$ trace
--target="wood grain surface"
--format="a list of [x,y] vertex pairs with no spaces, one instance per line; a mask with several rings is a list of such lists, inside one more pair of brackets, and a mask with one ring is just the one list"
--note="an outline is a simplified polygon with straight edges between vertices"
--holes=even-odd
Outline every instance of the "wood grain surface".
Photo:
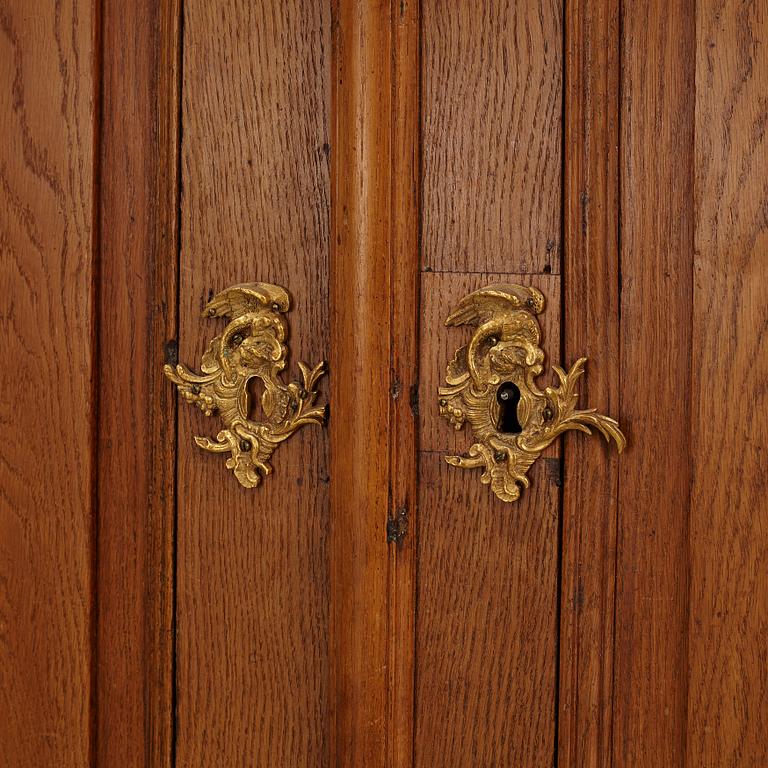
[[[577,0],[566,5],[563,303],[564,358],[567,364],[581,356],[589,357],[586,375],[579,383],[580,407],[592,407],[619,419],[619,298],[620,294],[618,137],[619,131],[619,0],[595,2]],[[584,435],[568,434],[563,441],[563,461],[558,765],[562,768],[609,768],[612,758],[613,674],[618,465],[623,459],[600,438],[586,439]],[[635,426],[621,417],[620,425],[632,440]]]
[[[417,379],[418,221],[418,3],[406,2],[367,3],[363,0],[341,0],[333,5],[336,22],[333,44],[333,130],[331,308],[332,401],[335,415],[330,426],[332,542],[331,548],[332,686],[331,764],[335,766],[408,766],[412,765],[414,553],[412,533],[416,502],[416,422],[413,407]],[[388,542],[387,522],[399,514],[410,519],[406,539]]]
[[[0,393],[0,766],[11,768],[281,766],[321,768],[541,768],[751,768],[768,764],[768,507],[765,502],[768,201],[768,17],[761,3],[555,0],[359,0],[102,2],[0,0]],[[471,444],[437,413],[437,388],[469,329],[445,329],[444,319],[461,296],[489,282],[536,284],[547,296],[543,344],[549,364],[590,356],[579,402],[618,417],[630,443],[620,458],[597,437],[570,436],[536,463],[520,502],[504,505],[472,471],[447,466],[442,456]],[[199,318],[207,299],[230,284],[258,280],[280,283],[291,292],[289,379],[298,362],[330,358],[331,429],[305,428],[275,452],[273,473],[258,490],[242,490],[221,457],[201,452],[192,436],[216,434],[218,423],[177,400],[160,367],[175,356],[194,367],[221,323]],[[387,543],[387,523],[401,511],[409,517],[405,537]]]
[[768,449],[768,401],[765,382],[768,375],[768,141],[768,13],[765,4],[703,1],[697,5],[695,184],[696,226],[693,292],[692,375],[692,444],[694,448],[690,532],[691,576],[689,658],[690,679],[687,724],[687,765],[714,768],[768,765],[768,505],[766,501],[766,457]]
[[419,243],[421,184],[420,170],[420,0],[393,0],[390,4],[393,55],[392,173],[392,268],[391,291],[395,300],[391,302],[390,458],[389,462],[390,484],[389,519],[406,520],[399,540],[389,542],[388,585],[388,646],[387,765],[391,768],[413,768],[414,711],[416,557],[416,533],[418,525],[418,449],[420,356],[419,351],[420,254]]
[[530,469],[531,486],[516,504],[503,504],[479,479],[478,472],[448,466],[440,453],[423,453],[421,458],[418,560],[419,575],[418,588],[415,765],[435,768],[490,766],[538,767],[554,763],[555,735],[559,471],[552,471],[551,460],[541,459]]
[[622,54],[620,156],[621,191],[620,396],[619,420],[628,428],[629,446],[619,462],[619,493],[614,692],[614,768],[684,766],[687,695],[688,523],[691,468],[690,414],[691,406],[691,275],[693,252],[693,140],[695,17],[688,2],[653,2],[624,4],[622,12]]
[[[255,491],[241,488],[220,457],[205,453],[193,444],[192,435],[217,433],[216,422],[185,406],[179,412],[177,602],[177,766],[328,766],[328,492],[327,434],[318,427],[305,427],[276,451],[273,474]],[[267,281],[285,286],[292,294],[293,310],[288,314],[290,361],[285,377],[296,377],[298,359],[314,364],[328,355],[327,297],[329,210],[328,134],[330,23],[329,5],[310,1],[292,3],[231,1],[224,5],[188,0],[184,7],[180,309],[180,360],[197,365],[209,339],[222,328],[219,323],[200,319],[201,309],[212,294],[236,282]]]
[[0,413],[0,763],[9,768],[52,766],[71,768],[88,765],[92,759],[93,508],[94,461],[93,448],[94,355],[91,341],[94,330],[94,117],[97,77],[94,72],[94,19],[90,2],[60,2],[54,15],[46,2],[0,3],[0,288],[3,298],[0,314],[0,390],[3,394]]
[[442,455],[470,446],[468,430],[458,434],[438,415],[437,387],[443,382],[447,363],[468,337],[467,329],[446,329],[443,322],[457,301],[467,293],[489,283],[509,281],[535,285],[545,292],[548,308],[541,320],[549,363],[560,361],[560,283],[563,25],[561,5],[547,2],[455,3],[427,0],[422,3],[422,141],[423,165],[420,417],[421,472],[417,557],[415,760],[416,766],[541,766],[554,761],[557,669],[559,447],[552,447],[531,471],[532,486],[515,505],[502,504],[479,479],[479,473],[446,466]]
[[561,226],[563,21],[561,4],[555,0],[424,0],[422,4],[423,90],[422,102],[423,182],[423,264],[435,270],[467,272],[559,272]]
[[175,0],[157,1],[129,3],[105,2],[101,10],[103,57],[100,158],[100,246],[98,344],[101,351],[99,370],[98,488],[99,525],[98,561],[98,728],[97,765],[170,767],[172,746],[173,622],[173,542],[175,509],[176,395],[161,371],[166,355],[173,355],[177,330],[177,265],[178,68],[180,4]]

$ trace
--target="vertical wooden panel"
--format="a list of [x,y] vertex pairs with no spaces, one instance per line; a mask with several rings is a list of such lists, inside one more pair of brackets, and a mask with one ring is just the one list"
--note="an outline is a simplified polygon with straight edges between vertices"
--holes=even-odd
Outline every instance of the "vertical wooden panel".
[[614,766],[665,768],[684,764],[687,693],[688,525],[691,450],[689,427],[690,404],[691,278],[693,243],[693,137],[695,17],[688,2],[657,2],[624,4],[622,9],[621,196],[621,248],[620,421],[628,426],[628,449],[619,461],[619,505],[615,669]]
[[446,328],[443,321],[464,295],[494,281],[536,285],[547,297],[547,309],[540,319],[543,330],[543,348],[557,354],[560,347],[559,322],[560,277],[555,275],[424,274],[422,278],[422,410],[418,586],[416,721],[416,765],[421,766],[538,766],[552,762],[554,749],[558,565],[559,445],[551,446],[531,471],[531,486],[515,504],[502,504],[480,480],[480,473],[447,466],[444,454],[467,451],[473,440],[466,429],[458,433],[436,413],[437,388],[443,383],[446,363],[471,334],[467,328]]
[[463,471],[447,465],[441,452],[421,454],[417,652],[416,766],[422,767],[471,768],[475,766],[534,767],[553,764],[554,748],[558,529],[559,459],[541,458],[530,471],[531,486],[514,506],[500,502],[480,480],[477,471]]
[[48,2],[4,2],[0,8],[0,289],[4,298],[0,316],[0,389],[3,398],[0,407],[0,630],[0,762],[9,768],[39,766],[81,767],[92,762],[91,708],[92,594],[93,381],[94,123],[95,93],[94,58],[94,18],[90,2],[60,2],[53,13]]
[[[565,363],[586,355],[589,359],[587,374],[579,384],[581,402],[613,416],[619,416],[619,263],[618,256],[619,190],[618,157],[619,113],[619,0],[588,1],[575,0],[566,4],[564,255],[563,270]],[[564,460],[558,761],[563,768],[610,766],[612,757],[613,665],[617,489],[619,457],[611,444],[570,434],[564,440]]]
[[766,84],[768,80],[768,14],[763,3],[713,2],[706,0],[698,4],[696,73],[696,203],[697,209],[693,315],[692,444],[694,448],[691,520],[690,694],[687,736],[689,766],[755,766],[768,764],[768,509],[766,502],[766,452],[768,448],[768,354],[765,343],[768,325],[768,157]]
[[560,260],[562,105],[562,4],[556,0],[423,0],[423,121],[424,213],[430,218],[423,230],[423,265],[435,270],[482,272],[558,272]]
[[99,336],[100,350],[99,447],[98,660],[98,766],[170,766],[172,734],[172,615],[175,446],[175,395],[162,373],[164,355],[174,354],[177,304],[177,154],[179,5],[176,1],[123,3],[106,1],[102,8],[103,86],[101,145],[101,246]]
[[560,2],[449,2],[424,0],[422,25],[423,257],[420,410],[422,414],[418,571],[415,762],[419,766],[540,766],[554,761],[557,654],[559,449],[555,446],[532,471],[532,486],[515,505],[502,504],[480,483],[479,474],[445,466],[441,454],[471,440],[468,434],[457,434],[437,414],[436,389],[443,379],[446,363],[466,337],[443,327],[446,314],[466,292],[492,282],[510,281],[536,285],[546,293],[549,305],[543,321],[549,362],[559,362],[560,280],[555,274],[560,269],[563,22]]
[[[248,765],[261,766],[328,765],[328,691],[327,436],[319,427],[304,428],[276,451],[273,474],[255,491],[241,488],[220,457],[204,453],[191,442],[194,434],[216,434],[217,423],[184,406],[179,417],[177,624],[177,762],[178,766]],[[283,284],[293,296],[293,309],[288,316],[291,377],[299,359],[315,364],[328,352],[328,131],[330,14],[327,3],[232,0],[222,4],[187,0],[184,11],[181,274],[180,281],[180,359],[196,364],[220,323],[200,319],[200,311],[211,294],[232,284],[258,280]]]

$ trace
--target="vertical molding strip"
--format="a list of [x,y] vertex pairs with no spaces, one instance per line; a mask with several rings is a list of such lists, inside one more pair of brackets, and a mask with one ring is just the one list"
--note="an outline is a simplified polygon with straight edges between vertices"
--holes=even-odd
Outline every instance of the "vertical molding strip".
[[[619,116],[619,0],[568,0],[565,13],[564,269],[563,274],[565,363],[585,354],[589,358],[588,373],[580,387],[581,401],[620,418],[619,371],[619,181],[618,158]],[[597,768],[611,765],[613,654],[617,520],[618,456],[600,441],[568,436],[564,442],[563,526],[558,755],[560,768]]]
[[102,84],[100,162],[100,251],[98,327],[99,366],[98,485],[98,546],[97,709],[96,765],[169,768],[172,763],[173,727],[173,571],[175,490],[176,397],[162,375],[162,363],[175,355],[177,329],[179,86],[180,0],[123,4],[106,0],[101,8]]
[[[331,764],[339,767],[409,766],[412,742],[413,614],[413,531],[416,479],[415,416],[411,405],[415,396],[418,282],[418,9],[415,3],[336,0],[334,7],[332,110],[332,241],[330,287],[331,335],[330,365],[331,515]],[[400,542],[387,542],[387,522],[401,511],[409,517],[410,529]]]
[[392,1],[393,80],[392,131],[393,151],[391,167],[393,204],[392,214],[391,341],[390,427],[391,431],[390,482],[390,516],[401,526],[402,538],[390,545],[389,572],[389,697],[387,766],[394,768],[411,768],[413,763],[414,715],[416,553],[418,490],[418,415],[420,271],[419,243],[420,201],[420,0]]

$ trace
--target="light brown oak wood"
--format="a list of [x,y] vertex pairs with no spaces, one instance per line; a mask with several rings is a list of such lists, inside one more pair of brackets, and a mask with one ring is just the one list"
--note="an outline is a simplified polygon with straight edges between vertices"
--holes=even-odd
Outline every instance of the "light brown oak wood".
[[420,253],[419,234],[421,188],[420,169],[420,86],[419,77],[420,37],[420,0],[402,0],[392,4],[393,87],[392,144],[392,277],[390,290],[394,299],[391,306],[390,464],[390,520],[405,520],[402,536],[397,541],[390,541],[388,601],[388,654],[387,765],[393,768],[411,768],[413,763],[415,646],[416,534],[418,523],[418,432],[420,359],[419,348]]
[[[581,356],[589,357],[586,375],[578,384],[581,404],[620,417],[619,316],[620,279],[619,264],[619,1],[604,2],[570,2],[566,8],[563,305],[564,360],[567,364]],[[585,439],[583,435],[569,434],[563,442],[560,656],[558,740],[558,765],[571,768],[612,765],[613,671],[618,466],[622,458],[599,438]],[[635,425],[620,418],[621,425],[632,439]]]
[[691,427],[691,443],[694,448],[690,522],[689,701],[687,711],[687,766],[730,767],[768,765],[768,510],[765,479],[768,444],[768,405],[766,401],[768,308],[768,156],[766,84],[768,80],[768,16],[765,5],[703,1],[697,5],[695,177],[696,230],[693,281]]
[[94,127],[98,74],[95,70],[94,13],[89,2],[60,2],[54,15],[46,2],[0,4],[0,285],[3,301],[0,311],[0,444],[0,763],[9,768],[37,766],[89,766],[94,756],[92,651],[94,623],[93,595],[94,485],[95,480],[94,413],[96,362],[93,346],[95,295]]
[[479,479],[478,474],[448,466],[440,453],[423,453],[421,458],[417,643],[415,766],[435,768],[465,766],[541,766],[553,763],[555,740],[559,460],[543,457],[530,469],[531,486],[513,506],[499,501]]
[[469,448],[471,435],[456,432],[438,415],[437,392],[449,360],[468,337],[465,329],[445,329],[444,320],[461,296],[488,283],[509,281],[535,285],[545,292],[548,309],[541,318],[548,361],[560,363],[560,283],[563,23],[561,7],[552,3],[451,3],[431,1],[422,3],[422,113],[423,173],[420,433],[421,460],[417,574],[415,766],[538,765],[552,763],[555,751],[560,463],[558,446],[552,446],[531,473],[532,486],[514,506],[500,503],[480,481],[479,472],[462,471],[444,464],[443,453]]
[[[416,446],[418,251],[418,4],[410,2],[372,3],[342,0],[334,4],[336,23],[333,44],[333,126],[331,308],[331,395],[334,411],[329,431],[331,446],[331,538],[332,684],[331,761],[334,766],[412,765],[414,547],[412,541],[416,501]],[[410,517],[409,532],[401,542],[388,542],[387,521],[399,514]]]
[[[768,201],[766,10],[758,3],[511,0],[289,0],[174,0],[96,3],[0,0],[0,389],[0,765],[5,766],[285,766],[394,768],[558,765],[562,768],[741,768],[768,764],[768,593],[765,485]],[[550,364],[590,356],[579,401],[618,418],[630,441],[620,458],[597,437],[570,435],[536,462],[520,502],[502,505],[474,472],[447,466],[442,456],[470,446],[437,412],[437,389],[468,328],[445,329],[443,320],[463,294],[499,280],[538,285],[547,296],[543,344]],[[219,457],[198,450],[191,436],[216,433],[216,423],[178,402],[160,367],[177,356],[193,366],[221,324],[198,317],[210,294],[236,281],[277,281],[291,291],[290,364],[329,357],[330,427],[303,429],[274,454],[275,473],[257,491],[243,491]]]
[[163,358],[175,358],[177,326],[177,197],[180,6],[175,0],[164,2],[104,3],[101,14],[103,49],[100,160],[100,244],[98,346],[100,350],[98,450],[98,641],[96,670],[98,693],[96,765],[170,767],[173,733],[173,552],[176,444],[175,395],[162,373]]
[[619,462],[615,649],[613,765],[618,768],[684,765],[687,697],[688,526],[691,457],[690,424],[691,400],[691,273],[693,253],[693,112],[695,44],[695,15],[687,2],[626,3],[622,6],[620,169],[621,180],[620,387],[619,420],[627,427],[629,446]]
[[388,656],[388,546],[385,527],[389,515],[390,405],[388,366],[391,352],[391,175],[391,5],[387,2],[376,4],[350,0],[334,3],[336,23],[333,47],[332,255],[330,276],[332,401],[334,408],[329,429],[331,445],[331,691],[331,764],[343,768],[361,765],[384,766],[387,752]]
[[422,236],[424,266],[437,270],[468,272],[560,272],[563,25],[561,4],[552,0],[481,0],[423,0],[422,120],[424,221]]
[[[177,712],[176,765],[328,766],[328,439],[322,428],[306,427],[281,446],[273,458],[274,471],[257,490],[244,490],[224,465],[224,458],[203,452],[191,441],[194,434],[216,434],[216,422],[186,407],[180,410],[178,460],[177,650]],[[294,308],[288,315],[290,360],[286,378],[298,375],[296,360],[317,362],[328,354],[329,72],[331,19],[327,3],[229,2],[223,5],[190,0],[184,6],[180,292],[180,359],[196,366],[208,342],[222,324],[200,318],[201,309],[213,293],[237,282],[269,281],[289,288]]]
[[437,413],[437,389],[443,382],[447,363],[469,336],[468,328],[446,328],[443,321],[464,295],[491,282],[514,282],[536,286],[545,293],[548,308],[540,318],[549,363],[560,361],[560,276],[554,275],[426,273],[422,275],[421,459],[418,555],[418,586],[415,762],[416,766],[537,765],[551,761],[554,755],[558,570],[559,444],[552,445],[531,471],[531,487],[516,504],[503,504],[480,481],[480,473],[447,466],[443,455],[467,450],[473,441],[467,429],[457,432]]

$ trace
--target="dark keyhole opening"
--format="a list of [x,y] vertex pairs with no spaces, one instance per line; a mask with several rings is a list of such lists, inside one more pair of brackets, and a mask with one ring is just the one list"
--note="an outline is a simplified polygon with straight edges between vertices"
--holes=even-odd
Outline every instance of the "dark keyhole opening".
[[265,417],[262,406],[262,399],[265,389],[263,382],[259,377],[254,376],[248,381],[246,386],[247,402],[246,412],[249,420],[256,421],[263,421]]
[[521,395],[519,388],[511,382],[507,382],[500,385],[497,391],[497,401],[500,407],[498,425],[498,431],[501,433],[511,433],[516,434],[521,432],[522,428],[519,422],[517,410]]

